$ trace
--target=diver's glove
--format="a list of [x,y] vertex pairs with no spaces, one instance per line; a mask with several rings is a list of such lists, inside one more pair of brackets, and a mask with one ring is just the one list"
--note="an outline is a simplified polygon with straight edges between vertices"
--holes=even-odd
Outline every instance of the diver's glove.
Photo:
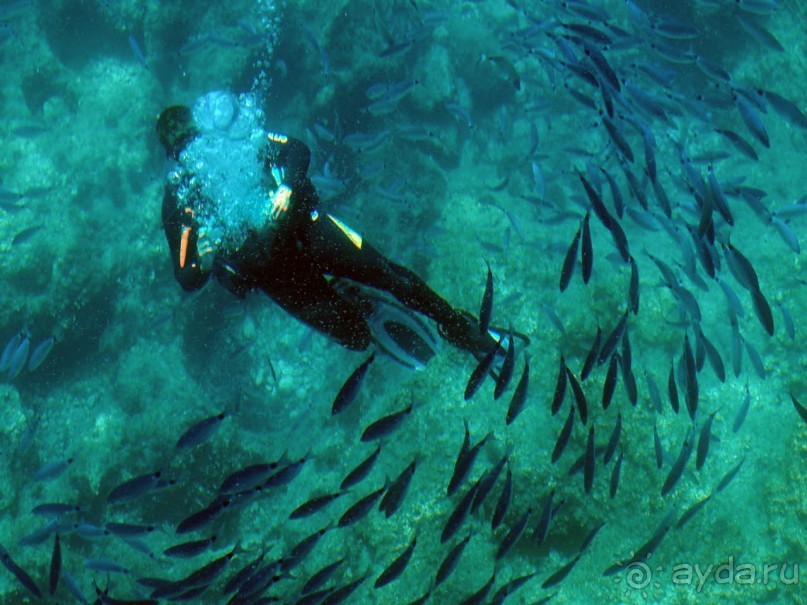
[[290,200],[292,192],[291,188],[284,184],[281,184],[275,191],[271,192],[269,197],[270,205],[266,213],[269,216],[274,220],[278,220],[282,214],[288,211],[290,207]]
[[210,272],[216,254],[217,248],[216,242],[211,239],[205,227],[198,228],[197,247],[200,269],[204,272]]

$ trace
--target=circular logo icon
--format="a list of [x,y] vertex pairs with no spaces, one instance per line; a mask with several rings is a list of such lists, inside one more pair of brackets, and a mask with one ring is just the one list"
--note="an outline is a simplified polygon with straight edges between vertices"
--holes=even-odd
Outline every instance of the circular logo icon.
[[639,561],[640,562],[633,561],[626,568],[626,575],[625,579],[628,586],[633,589],[640,590],[645,588],[652,582],[652,571],[646,563]]

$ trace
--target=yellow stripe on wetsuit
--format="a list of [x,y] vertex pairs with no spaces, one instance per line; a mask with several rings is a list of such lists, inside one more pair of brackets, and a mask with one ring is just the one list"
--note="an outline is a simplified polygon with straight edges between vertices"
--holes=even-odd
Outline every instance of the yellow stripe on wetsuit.
[[361,249],[362,245],[362,236],[357,232],[349,227],[331,214],[327,214],[328,218],[339,228],[358,249]]

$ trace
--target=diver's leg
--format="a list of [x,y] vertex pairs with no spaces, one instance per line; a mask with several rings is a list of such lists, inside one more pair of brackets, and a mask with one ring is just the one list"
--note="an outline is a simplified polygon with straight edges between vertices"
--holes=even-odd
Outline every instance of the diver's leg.
[[470,314],[457,311],[412,271],[389,260],[364,240],[358,247],[337,225],[323,215],[316,223],[312,224],[308,232],[310,250],[325,273],[349,279],[388,292],[409,308],[425,315],[439,324],[445,337],[454,345],[476,352],[487,350],[495,344],[490,337],[479,332],[478,323]]
[[284,267],[282,271],[269,273],[259,280],[261,289],[286,311],[304,323],[331,337],[347,348],[355,350],[364,350],[369,346],[371,338],[369,327],[359,308],[341,298],[324,276],[307,271],[297,271],[289,267]]
[[396,275],[387,291],[409,307],[426,315],[438,323],[442,335],[452,344],[476,354],[487,352],[495,345],[495,340],[488,334],[482,334],[478,320],[469,312],[455,309],[426,284],[425,282],[409,269],[385,259],[389,269]]

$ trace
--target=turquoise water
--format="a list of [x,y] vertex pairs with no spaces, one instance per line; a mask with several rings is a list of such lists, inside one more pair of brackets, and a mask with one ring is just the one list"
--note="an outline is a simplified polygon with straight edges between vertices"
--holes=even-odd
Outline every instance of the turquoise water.
[[[530,3],[529,17],[506,2],[291,3],[273,10],[267,5],[73,1],[5,3],[0,10],[0,56],[3,65],[0,242],[0,346],[27,327],[31,349],[52,335],[56,344],[41,366],[0,383],[0,545],[46,591],[54,535],[31,547],[18,542],[49,522],[29,512],[41,502],[71,502],[83,508],[59,521],[64,566],[89,598],[108,574],[85,569],[86,558],[110,559],[130,571],[109,575],[110,594],[125,600],[148,594],[138,577],[180,579],[239,544],[242,549],[222,575],[226,579],[266,549],[267,562],[285,555],[304,537],[335,522],[349,506],[418,460],[404,506],[389,520],[376,510],[350,528],[329,529],[302,564],[268,592],[294,603],[303,583],[326,563],[345,558],[330,584],[338,587],[366,576],[349,603],[409,603],[426,592],[451,545],[472,534],[455,571],[428,602],[460,603],[496,575],[492,593],[515,576],[536,573],[507,603],[731,603],[804,603],[806,428],[788,394],[807,402],[804,343],[805,280],[801,255],[738,194],[740,186],[762,189],[768,211],[804,202],[806,130],[762,100],[769,150],[751,133],[714,64],[731,74],[731,85],[752,91],[745,101],[759,114],[757,88],[773,91],[805,111],[805,8],[799,2],[728,2],[591,4],[617,31],[549,2]],[[530,388],[525,411],[508,427],[504,417],[514,385],[495,403],[491,379],[466,403],[462,392],[477,361],[446,344],[423,372],[411,372],[378,355],[352,408],[333,419],[329,409],[342,383],[367,354],[346,351],[291,319],[259,293],[239,302],[215,284],[186,297],[173,279],[160,217],[165,162],[153,129],[160,110],[218,88],[264,93],[267,128],[299,137],[313,149],[311,174],[328,208],[390,257],[412,268],[454,305],[478,312],[488,260],[494,275],[494,324],[529,334]],[[579,264],[565,293],[558,290],[561,264],[589,203],[576,171],[586,174],[615,213],[601,166],[616,178],[630,212],[620,220],[640,273],[640,311],[628,320],[639,402],[632,406],[621,379],[607,411],[599,403],[607,365],[598,366],[582,385],[590,403],[587,427],[576,421],[568,448],[556,465],[549,459],[574,398],[570,392],[556,417],[549,413],[561,351],[577,376],[600,325],[606,338],[626,308],[630,272],[601,221],[592,215],[593,276],[584,286]],[[689,277],[676,235],[700,220],[679,147],[705,179],[710,160],[735,218],[731,228],[715,213],[719,241],[729,241],[751,261],[773,313],[775,335],[769,336],[756,316],[750,295],[730,272],[721,246],[718,276],[736,292],[744,309],[738,331],[764,364],[764,379],[744,349],[739,376],[733,370],[733,334],[723,290],[696,264],[704,290]],[[728,377],[721,383],[707,360],[700,372],[695,434],[714,411],[710,454],[698,472],[694,452],[674,490],[659,494],[692,422],[685,409],[674,415],[667,400],[667,375],[682,356],[688,316],[647,252],[669,265],[700,306],[700,327],[722,357]],[[650,219],[630,190],[600,113],[606,109],[599,92],[565,65],[554,36],[593,35],[574,24],[608,29],[611,45],[595,42],[623,81],[613,118],[636,158],[629,166],[647,192]],[[223,515],[199,533],[176,536],[176,524],[211,501],[226,474],[248,465],[281,458],[309,458],[293,483]],[[413,397],[416,408],[386,443],[370,476],[313,517],[289,521],[289,512],[313,496],[334,492],[346,474],[376,448],[359,440],[369,422],[408,405]],[[445,521],[469,486],[507,453],[514,497],[504,524],[492,533],[489,523],[505,477],[449,543],[439,543]],[[567,475],[594,426],[596,446],[605,445],[621,412],[623,465],[617,496],[609,498],[610,465],[597,461],[592,491],[585,494],[582,474]],[[89,541],[75,534],[73,523],[152,523],[143,553],[112,535]],[[177,484],[126,504],[106,505],[106,495],[124,480],[160,469]],[[668,194],[677,231],[661,226],[666,220],[646,176],[642,138],[631,117],[653,129],[659,181]],[[680,530],[673,527],[650,553],[640,551],[670,510],[676,517],[704,497],[743,459],[740,473]],[[492,432],[458,494],[445,496],[466,422],[473,444]],[[190,451],[176,451],[176,439],[194,422],[223,411],[228,415],[212,439]],[[216,534],[215,548],[194,560],[169,559],[160,553],[174,543]],[[374,580],[417,535],[417,545],[405,573],[388,587],[373,589]],[[543,546],[531,537],[547,495],[553,488],[559,507]],[[39,602],[9,572],[0,569],[2,603]],[[529,507],[534,512],[517,547],[493,563],[503,537]],[[566,579],[547,590],[540,584],[578,555],[587,532],[605,522]],[[664,117],[639,110],[624,81],[643,87],[663,108]],[[57,479],[34,481],[37,468],[70,457],[74,460]],[[786,211],[788,229],[803,242],[807,219],[798,207]],[[735,132],[752,145],[759,160],[744,155],[714,128]],[[221,579],[191,603],[223,603]],[[732,429],[748,389],[748,417],[736,434]],[[647,374],[661,391],[662,413],[654,410]],[[665,452],[660,471],[654,456],[654,424]],[[676,27],[676,40],[651,33],[650,14],[657,29]],[[794,339],[787,334],[781,307],[794,317]],[[74,602],[62,584],[57,601]],[[618,561],[625,570],[603,576]]]

